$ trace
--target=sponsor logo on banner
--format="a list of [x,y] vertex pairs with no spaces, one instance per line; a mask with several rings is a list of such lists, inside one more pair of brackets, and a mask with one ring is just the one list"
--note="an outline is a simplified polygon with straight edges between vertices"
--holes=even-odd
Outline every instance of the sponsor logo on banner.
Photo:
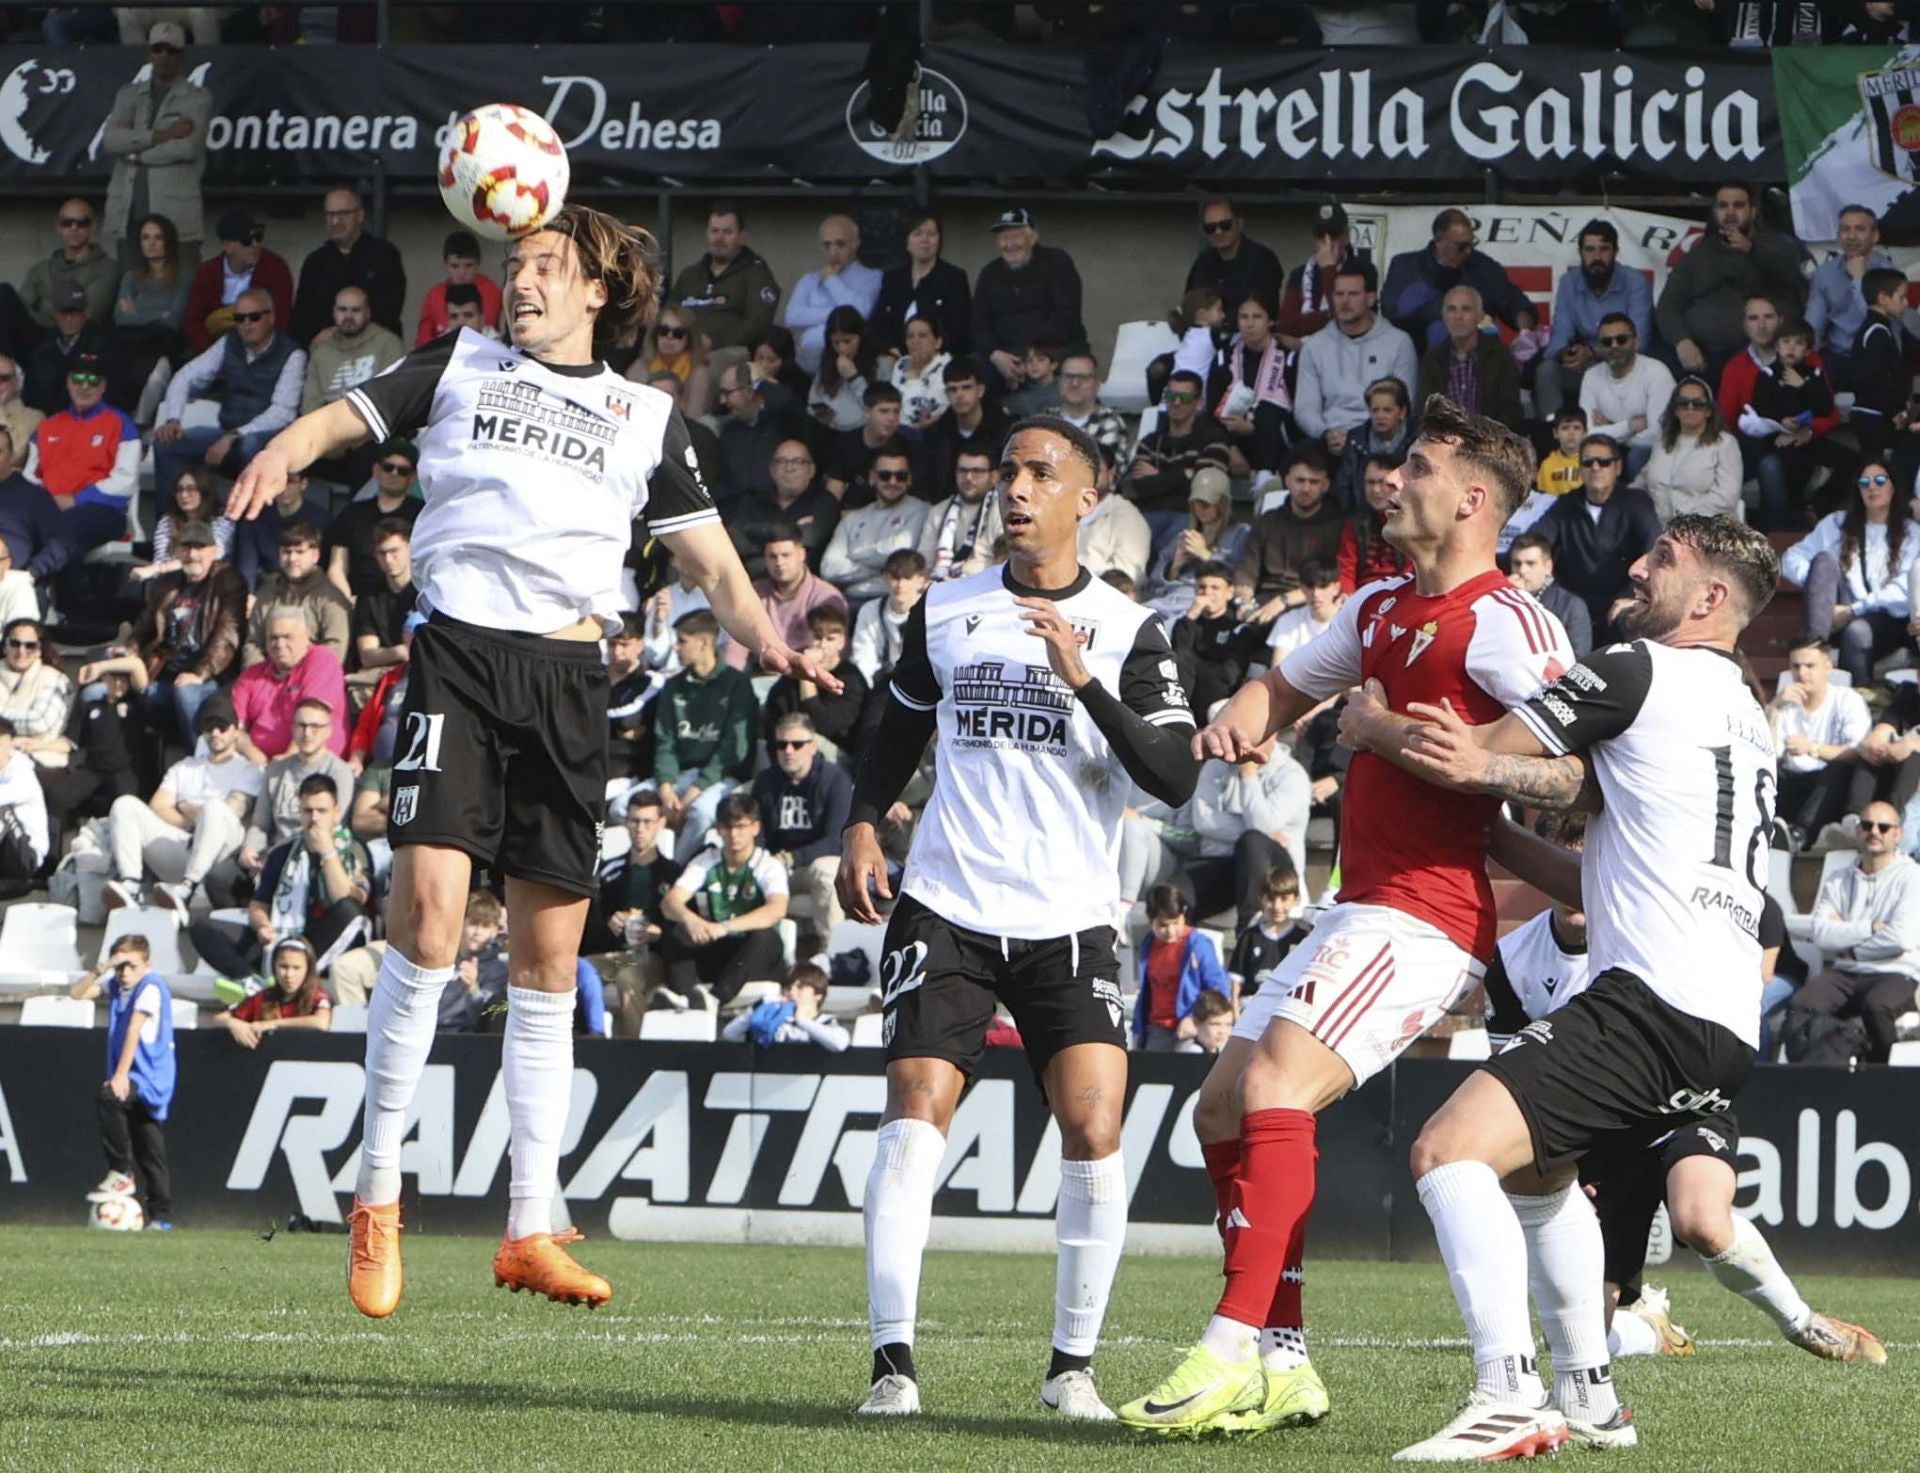
[[1920,66],[1896,66],[1860,74],[1859,88],[1870,155],[1875,170],[1908,183],[1920,178]]
[[46,164],[52,157],[51,152],[39,143],[30,131],[28,115],[36,101],[67,96],[75,91],[78,79],[72,70],[46,67],[31,59],[16,65],[0,86],[0,142],[16,159],[36,167]]
[[854,143],[867,155],[887,163],[905,167],[937,160],[957,145],[968,127],[968,105],[963,91],[945,74],[922,67],[913,86],[917,94],[917,112],[913,119],[910,138],[899,138],[867,120],[870,86],[863,80],[849,98],[846,111],[847,127]]
[[1270,161],[1277,168],[1305,162],[1367,169],[1369,159],[1406,166],[1437,152],[1487,166],[1515,158],[1540,164],[1606,161],[1644,167],[1706,161],[1748,165],[1765,156],[1765,109],[1739,69],[1687,65],[1681,73],[1649,56],[1619,55],[1575,73],[1528,53],[1522,70],[1490,57],[1476,60],[1436,86],[1392,88],[1392,74],[1376,64],[1327,66],[1295,88],[1279,93],[1242,68],[1213,67],[1197,90],[1165,85],[1156,95],[1135,95],[1124,111],[1132,126],[1090,145],[1091,157]]
[[[613,114],[605,83],[590,75],[543,75],[540,82],[553,90],[544,114],[569,149],[596,144],[607,152],[716,150],[723,145],[723,128],[718,118],[647,118],[640,99],[630,101],[625,119]],[[443,142],[446,129],[460,114],[452,110],[436,139],[436,149]],[[584,103],[585,121],[580,121]]]

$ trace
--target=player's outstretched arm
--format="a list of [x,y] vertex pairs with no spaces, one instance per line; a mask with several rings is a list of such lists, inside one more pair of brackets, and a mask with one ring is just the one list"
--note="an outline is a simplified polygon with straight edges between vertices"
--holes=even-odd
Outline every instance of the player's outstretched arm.
[[1517,877],[1529,883],[1553,900],[1574,907],[1583,906],[1579,853],[1548,841],[1502,815],[1494,821],[1487,856]]
[[660,535],[680,565],[708,595],[714,614],[728,634],[756,655],[764,668],[778,674],[790,674],[813,681],[835,694],[842,693],[843,684],[820,666],[812,654],[794,651],[779,637],[751,583],[729,534],[721,523],[712,521]]
[[289,474],[366,441],[372,434],[366,422],[348,400],[340,399],[300,417],[274,437],[253,459],[234,484],[226,508],[226,516],[233,520],[253,520],[284,491]]
[[[1494,723],[1469,727],[1445,700],[1439,707],[1413,703],[1397,740],[1389,734],[1385,746],[1370,747],[1389,760],[1441,786],[1489,794],[1532,807],[1562,810],[1592,802],[1586,760],[1577,754],[1553,755],[1526,724],[1511,713]],[[1388,712],[1378,729],[1391,734],[1390,721],[1399,721]]]
[[1248,759],[1270,739],[1319,705],[1320,701],[1291,686],[1277,666],[1258,679],[1243,685],[1217,717],[1193,735],[1192,754],[1201,761],[1211,757],[1235,764]]

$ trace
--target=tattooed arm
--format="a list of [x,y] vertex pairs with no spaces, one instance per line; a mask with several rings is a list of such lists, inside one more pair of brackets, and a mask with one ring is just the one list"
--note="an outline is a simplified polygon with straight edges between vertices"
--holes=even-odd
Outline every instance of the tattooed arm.
[[1440,708],[1413,706],[1411,715],[1397,715],[1385,705],[1378,682],[1372,681],[1349,698],[1341,716],[1341,742],[1357,750],[1368,750],[1436,785],[1460,791],[1484,792],[1534,808],[1597,810],[1597,790],[1590,787],[1588,766],[1582,756],[1546,756],[1528,730],[1511,716],[1489,726],[1467,727],[1447,704]]

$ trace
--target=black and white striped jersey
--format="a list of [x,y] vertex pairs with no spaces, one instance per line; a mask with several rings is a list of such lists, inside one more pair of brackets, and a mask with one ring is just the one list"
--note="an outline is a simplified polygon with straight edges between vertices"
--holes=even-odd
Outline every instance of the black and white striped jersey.
[[1605,809],[1589,826],[1580,868],[1593,975],[1624,969],[1678,1011],[1718,1024],[1752,1047],[1758,1043],[1761,923],[1776,780],[1774,746],[1768,723],[1731,654],[1707,647],[1674,648],[1642,639],[1596,651],[1514,712],[1551,753],[1585,752],[1595,768]]
[[719,521],[682,419],[664,393],[628,381],[603,363],[556,366],[463,328],[411,353],[346,396],[378,440],[401,434],[417,438],[424,508],[412,531],[413,576],[422,608],[489,628],[548,634],[593,615],[611,632],[623,607],[621,576],[635,519],[645,514],[655,535]]
[[1116,923],[1120,825],[1133,785],[1119,756],[1080,698],[1051,669],[1045,647],[1022,618],[1016,598],[1047,596],[1083,639],[1081,656],[1094,680],[1150,725],[1192,730],[1194,723],[1168,642],[1156,615],[1084,570],[1067,589],[1043,593],[1016,582],[1005,566],[933,585],[908,619],[891,695],[909,710],[937,713],[936,780],[907,863],[902,889],[950,922],[973,931],[1016,939],[1047,939]]

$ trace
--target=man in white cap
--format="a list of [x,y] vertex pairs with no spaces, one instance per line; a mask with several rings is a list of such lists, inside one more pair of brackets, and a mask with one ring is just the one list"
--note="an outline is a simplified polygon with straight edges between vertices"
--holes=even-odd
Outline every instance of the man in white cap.
[[1024,353],[1035,340],[1062,343],[1070,348],[1087,342],[1081,315],[1082,285],[1072,258],[1062,249],[1040,245],[1030,210],[1020,205],[1003,210],[991,225],[999,258],[983,266],[975,284],[970,332],[974,351],[989,358],[1005,389],[1018,389],[1024,378]]
[[104,148],[114,161],[103,220],[110,251],[117,248],[123,268],[137,269],[140,259],[140,222],[152,214],[171,220],[179,235],[182,263],[196,265],[204,233],[201,189],[212,104],[210,94],[187,78],[184,57],[186,38],[183,27],[170,19],[154,23],[148,31],[148,74],[119,88],[105,128]]

